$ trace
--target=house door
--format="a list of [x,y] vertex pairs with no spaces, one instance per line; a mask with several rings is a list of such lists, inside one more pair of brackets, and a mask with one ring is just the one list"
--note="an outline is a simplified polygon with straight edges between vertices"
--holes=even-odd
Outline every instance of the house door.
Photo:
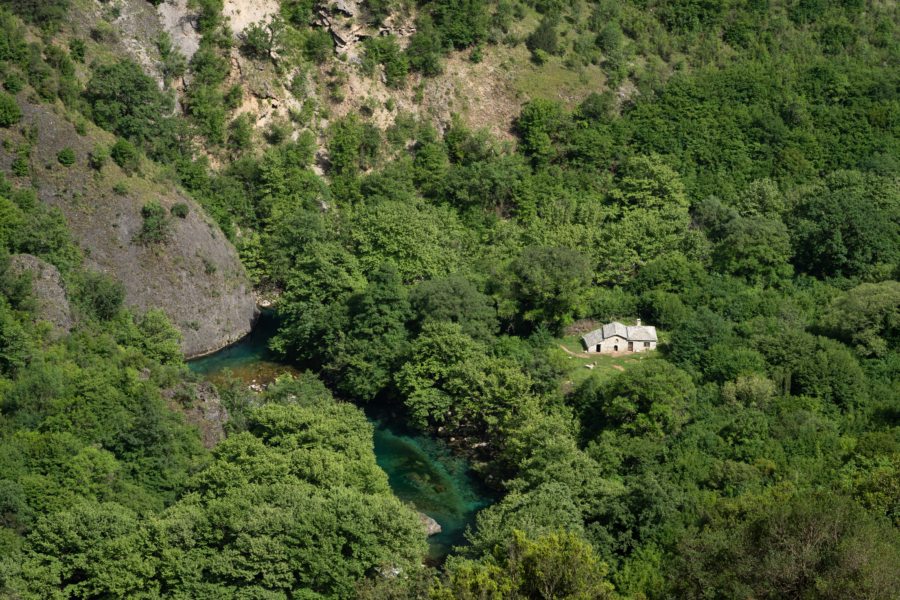
[[619,346],[618,345],[614,345],[614,352],[618,352],[619,348]]
[[602,351],[602,347],[599,343],[596,347],[596,352],[600,353]]
[[633,352],[634,350],[634,346],[633,342],[628,342],[628,350],[629,352]]

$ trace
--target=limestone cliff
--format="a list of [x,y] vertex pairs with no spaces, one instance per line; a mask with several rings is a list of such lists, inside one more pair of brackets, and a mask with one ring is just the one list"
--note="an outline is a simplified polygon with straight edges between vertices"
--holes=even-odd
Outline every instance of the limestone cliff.
[[[251,285],[235,250],[218,227],[192,199],[161,175],[157,167],[145,161],[140,175],[128,176],[110,162],[99,173],[88,166],[88,154],[96,143],[110,144],[114,138],[88,124],[84,135],[79,135],[60,105],[33,104],[24,93],[17,97],[25,117],[15,130],[0,130],[0,138],[10,139],[10,149],[24,142],[23,131],[32,136],[31,180],[17,179],[20,185],[33,185],[42,201],[60,209],[66,218],[73,236],[84,251],[88,268],[111,274],[124,284],[126,292],[126,303],[140,312],[155,307],[163,309],[183,336],[182,349],[188,357],[213,351],[239,339],[249,332],[257,313]],[[166,243],[147,245],[136,241],[142,226],[141,208],[152,199],[168,208],[177,203],[185,203],[190,208],[185,218],[172,217],[171,238]],[[67,168],[57,161],[57,153],[65,147],[73,148],[76,156],[75,164]],[[14,152],[0,149],[0,166],[9,174]]]

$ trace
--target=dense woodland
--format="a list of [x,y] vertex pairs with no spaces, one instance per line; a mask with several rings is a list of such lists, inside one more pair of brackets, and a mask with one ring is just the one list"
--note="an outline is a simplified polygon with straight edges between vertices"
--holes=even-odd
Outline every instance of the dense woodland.
[[[895,3],[858,0],[646,0],[582,2],[499,0],[367,1],[368,17],[375,23],[400,10],[417,10],[417,32],[403,49],[392,36],[370,38],[360,69],[401,88],[417,77],[440,77],[446,55],[464,50],[475,60],[500,45],[526,44],[532,60],[601,65],[609,85],[572,105],[540,98],[524,103],[509,141],[469,128],[461,118],[440,129],[427,119],[401,114],[383,131],[359,114],[330,120],[322,132],[303,120],[259,132],[234,112],[241,94],[225,85],[229,66],[221,51],[232,43],[218,0],[200,0],[202,44],[189,62],[161,42],[162,69],[173,78],[190,73],[182,107],[133,61],[95,54],[107,29],[84,41],[67,32],[68,0],[3,0],[0,16],[0,127],[19,127],[17,96],[57,104],[119,137],[91,154],[98,173],[108,160],[137,173],[145,161],[156,161],[214,217],[260,289],[276,293],[283,322],[272,347],[308,372],[256,396],[237,386],[219,391],[231,414],[227,438],[209,451],[172,404],[188,402],[197,387],[178,350],[178,333],[158,310],[139,315],[124,307],[116,280],[88,271],[59,214],[42,206],[29,186],[28,146],[4,149],[18,156],[0,189],[0,588],[8,598],[791,598],[892,598],[900,587],[900,23]],[[414,511],[395,498],[374,458],[364,403],[390,406],[421,431],[455,439],[499,496],[440,568],[421,566],[426,543]],[[621,373],[569,383],[571,367],[557,346],[577,320],[639,319],[662,330],[660,350]],[[241,51],[280,65],[340,65],[327,34],[311,25],[312,0],[282,0],[278,22],[244,32]],[[5,268],[14,253],[33,253],[59,268],[79,318],[73,333],[60,337],[34,319],[29,282]],[[172,214],[148,204],[140,243],[164,245]],[[527,36],[512,33],[524,18],[536,25]]]

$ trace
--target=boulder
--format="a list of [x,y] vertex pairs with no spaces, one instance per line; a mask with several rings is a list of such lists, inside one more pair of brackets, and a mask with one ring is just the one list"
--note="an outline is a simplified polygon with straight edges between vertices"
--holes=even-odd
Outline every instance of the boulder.
[[422,512],[418,512],[419,519],[425,528],[427,536],[432,536],[438,534],[442,532],[442,527],[436,520]]

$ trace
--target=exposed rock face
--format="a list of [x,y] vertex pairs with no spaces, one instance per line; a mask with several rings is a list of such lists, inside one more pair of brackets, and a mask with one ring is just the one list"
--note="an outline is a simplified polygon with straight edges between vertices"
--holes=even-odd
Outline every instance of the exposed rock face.
[[166,2],[162,2],[157,6],[157,10],[162,28],[169,33],[175,46],[189,61],[199,47],[201,37],[197,27],[197,12],[188,9],[188,0],[167,0]]
[[60,274],[56,267],[37,257],[25,254],[11,256],[10,271],[15,275],[30,274],[32,291],[36,301],[36,315],[39,320],[47,321],[53,325],[55,335],[60,336],[70,331],[74,323],[70,307]]
[[224,427],[229,418],[228,412],[222,404],[220,397],[214,386],[209,381],[164,392],[164,396],[170,401],[169,406],[174,410],[183,414],[187,422],[197,427],[204,447],[210,449],[226,438]]
[[442,528],[440,524],[434,519],[427,515],[419,511],[418,515],[421,522],[425,528],[428,537],[438,534],[442,532]]
[[[84,251],[88,268],[111,274],[124,284],[127,304],[139,312],[161,307],[183,335],[182,350],[189,357],[211,352],[238,340],[249,332],[257,314],[252,288],[234,248],[198,205],[173,184],[156,175],[155,166],[145,163],[146,175],[128,177],[113,164],[108,164],[99,175],[88,168],[88,154],[96,143],[111,144],[114,138],[90,126],[87,135],[79,135],[71,124],[51,106],[30,104],[24,92],[17,97],[24,114],[22,129],[35,125],[38,138],[33,145],[32,169],[39,199],[61,210],[75,239]],[[144,245],[136,242],[143,223],[141,207],[154,199],[168,209],[178,202],[190,207],[186,218],[171,217],[172,238],[166,243]],[[67,169],[56,161],[57,152],[70,146],[76,153],[76,163]],[[0,152],[0,168],[8,170],[12,161],[12,152]],[[2,130],[2,137],[11,136],[16,144],[23,142],[20,131]],[[125,194],[112,191],[117,183],[125,189]]]

